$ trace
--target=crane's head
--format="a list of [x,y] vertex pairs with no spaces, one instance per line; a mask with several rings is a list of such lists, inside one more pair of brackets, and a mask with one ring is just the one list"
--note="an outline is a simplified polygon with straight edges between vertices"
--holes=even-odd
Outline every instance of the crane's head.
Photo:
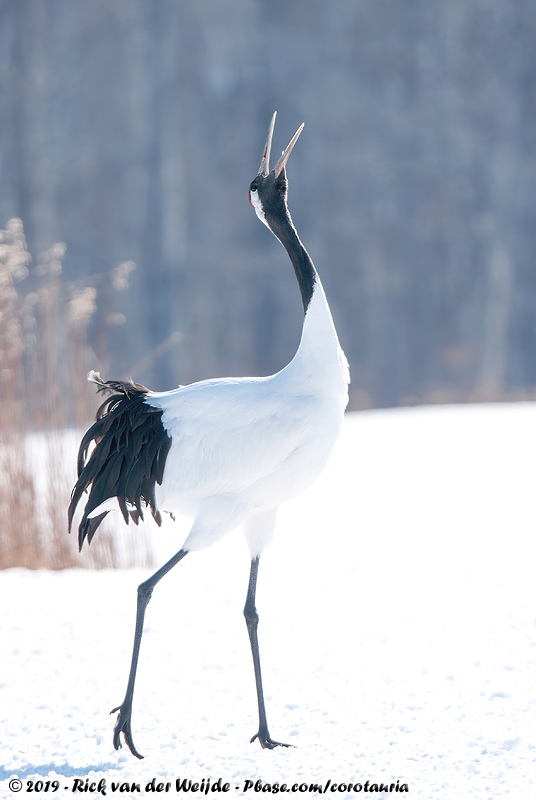
[[272,117],[264,150],[258,174],[250,184],[249,193],[249,200],[257,215],[269,228],[273,230],[271,223],[283,214],[289,214],[286,203],[288,186],[285,167],[291,152],[297,140],[303,129],[304,124],[301,125],[282,154],[274,168],[270,170],[269,164],[272,140],[276,116],[276,111]]

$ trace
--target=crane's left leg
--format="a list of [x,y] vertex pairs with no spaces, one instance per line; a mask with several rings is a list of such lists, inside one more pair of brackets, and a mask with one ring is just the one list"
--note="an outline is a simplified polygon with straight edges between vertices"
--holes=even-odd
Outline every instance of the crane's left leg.
[[155,586],[187,553],[187,550],[181,549],[155,573],[138,587],[137,610],[134,643],[130,671],[125,697],[121,705],[113,709],[111,713],[119,712],[114,729],[113,743],[116,750],[121,748],[121,732],[123,735],[126,743],[133,755],[140,759],[144,758],[137,750],[133,741],[131,729],[131,719],[134,688],[140,647],[143,631],[145,612]]
[[256,587],[259,561],[259,555],[252,559],[247,596],[244,613],[250,641],[254,666],[258,704],[259,720],[259,731],[252,737],[251,742],[258,738],[262,748],[272,749],[278,746],[288,747],[291,746],[271,739],[268,729],[266,715],[263,692],[257,629],[259,619],[255,604]]

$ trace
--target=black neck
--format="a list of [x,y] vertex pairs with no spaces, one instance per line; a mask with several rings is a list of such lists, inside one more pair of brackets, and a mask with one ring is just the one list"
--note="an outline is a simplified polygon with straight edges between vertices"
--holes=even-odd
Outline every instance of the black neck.
[[306,313],[313,295],[317,274],[313,263],[301,241],[293,224],[287,209],[285,209],[286,213],[277,215],[277,217],[267,220],[270,228],[286,249],[294,268],[301,294],[305,314]]

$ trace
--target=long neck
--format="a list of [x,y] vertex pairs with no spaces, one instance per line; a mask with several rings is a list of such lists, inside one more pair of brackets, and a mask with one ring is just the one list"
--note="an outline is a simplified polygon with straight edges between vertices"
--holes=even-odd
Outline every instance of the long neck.
[[310,257],[301,241],[286,208],[286,214],[270,221],[269,227],[285,247],[294,268],[301,294],[304,310],[304,321],[300,345],[291,364],[314,376],[322,383],[331,381],[345,392],[349,379],[346,359],[340,346],[328,303],[318,274]]
[[308,253],[300,240],[287,208],[286,214],[278,217],[274,220],[270,220],[269,227],[286,249],[294,269],[300,290],[305,315],[307,312],[314,293],[318,277],[315,267]]

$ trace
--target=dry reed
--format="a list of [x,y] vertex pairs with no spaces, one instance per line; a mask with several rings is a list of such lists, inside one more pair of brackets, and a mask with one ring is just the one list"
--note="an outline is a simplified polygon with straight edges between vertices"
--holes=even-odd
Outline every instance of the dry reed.
[[92,546],[79,555],[75,535],[67,532],[66,511],[75,477],[76,444],[80,429],[90,423],[96,407],[94,392],[85,379],[89,367],[102,368],[88,346],[88,327],[98,314],[99,291],[102,296],[107,318],[101,322],[106,329],[125,320],[113,310],[115,293],[128,288],[128,276],[134,267],[131,261],[119,266],[104,280],[100,277],[99,286],[70,284],[61,277],[65,245],[58,243],[41,255],[32,269],[21,220],[12,219],[0,236],[0,568],[16,567],[60,569],[71,567],[98,568],[149,564],[151,558],[144,528],[136,532],[137,545],[119,546],[113,521],[106,520]]

